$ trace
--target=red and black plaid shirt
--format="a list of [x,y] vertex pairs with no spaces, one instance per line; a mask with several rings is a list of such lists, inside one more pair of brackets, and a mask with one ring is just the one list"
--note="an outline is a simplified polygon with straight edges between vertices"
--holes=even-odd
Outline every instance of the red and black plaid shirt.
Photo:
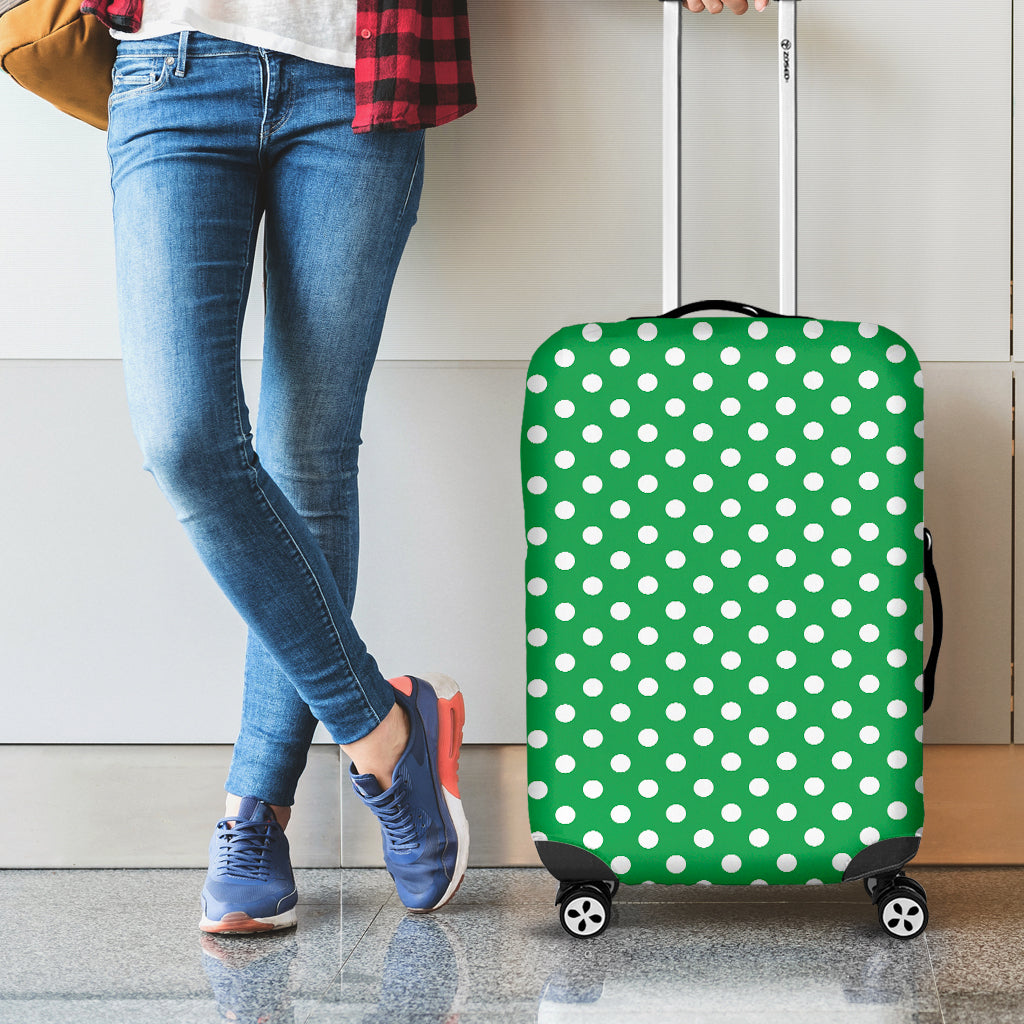
[[[395,130],[408,131],[441,125],[460,117],[477,106],[470,55],[469,25],[466,0],[358,0],[356,28],[355,113],[352,126],[354,133]],[[141,23],[143,0],[83,0],[81,12],[96,15],[104,25],[126,32],[138,32]]]

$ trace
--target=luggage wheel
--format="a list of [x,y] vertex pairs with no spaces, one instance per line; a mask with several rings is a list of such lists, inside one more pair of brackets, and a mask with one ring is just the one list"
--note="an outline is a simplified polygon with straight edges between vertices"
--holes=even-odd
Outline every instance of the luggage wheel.
[[610,920],[611,900],[618,888],[618,880],[560,882],[556,898],[561,926],[569,934],[579,938],[594,938],[606,929]]
[[923,932],[928,922],[927,896],[924,886],[900,872],[890,876],[865,878],[864,883],[865,889],[878,909],[879,922],[884,930],[893,937],[904,939],[914,938]]

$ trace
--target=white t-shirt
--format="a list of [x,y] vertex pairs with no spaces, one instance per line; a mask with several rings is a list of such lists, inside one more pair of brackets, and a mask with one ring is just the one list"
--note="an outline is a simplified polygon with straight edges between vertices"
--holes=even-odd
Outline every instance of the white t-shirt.
[[115,39],[146,39],[188,29],[341,67],[355,68],[355,28],[357,0],[145,0],[139,33],[130,33],[109,29]]

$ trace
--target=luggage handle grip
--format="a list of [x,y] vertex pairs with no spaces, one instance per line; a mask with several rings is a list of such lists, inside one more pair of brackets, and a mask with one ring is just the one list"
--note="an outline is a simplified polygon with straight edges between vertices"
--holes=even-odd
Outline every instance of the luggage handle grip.
[[[711,309],[717,309],[739,313],[753,317],[766,317],[781,318],[782,314],[775,313],[750,304],[742,303],[730,300],[705,300],[693,302],[679,307],[654,318],[679,318],[688,313]],[[632,317],[629,319],[652,319],[648,317]]]
[[924,527],[924,577],[929,589],[932,605],[932,646],[923,676],[924,700],[924,712],[929,709],[933,701],[936,670],[943,633],[943,612],[938,580],[933,559],[933,541],[931,532]]

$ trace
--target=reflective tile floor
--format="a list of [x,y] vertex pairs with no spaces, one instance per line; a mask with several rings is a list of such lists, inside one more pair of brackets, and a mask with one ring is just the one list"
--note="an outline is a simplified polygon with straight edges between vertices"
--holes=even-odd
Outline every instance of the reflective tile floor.
[[884,933],[861,884],[795,888],[622,887],[614,901],[610,929],[592,941],[565,935],[553,905],[555,882],[540,869],[471,869],[454,901],[434,915],[407,915],[382,870],[302,870],[297,873],[301,898],[297,929],[253,937],[205,937],[196,929],[202,870],[0,871],[0,1021],[30,1024],[242,1021],[269,1024],[403,1024],[491,1024],[537,1022],[773,1024],[899,1022],[926,1024],[1024,1024],[1024,869],[911,868],[910,873],[927,888],[931,920],[923,937],[903,942]]

